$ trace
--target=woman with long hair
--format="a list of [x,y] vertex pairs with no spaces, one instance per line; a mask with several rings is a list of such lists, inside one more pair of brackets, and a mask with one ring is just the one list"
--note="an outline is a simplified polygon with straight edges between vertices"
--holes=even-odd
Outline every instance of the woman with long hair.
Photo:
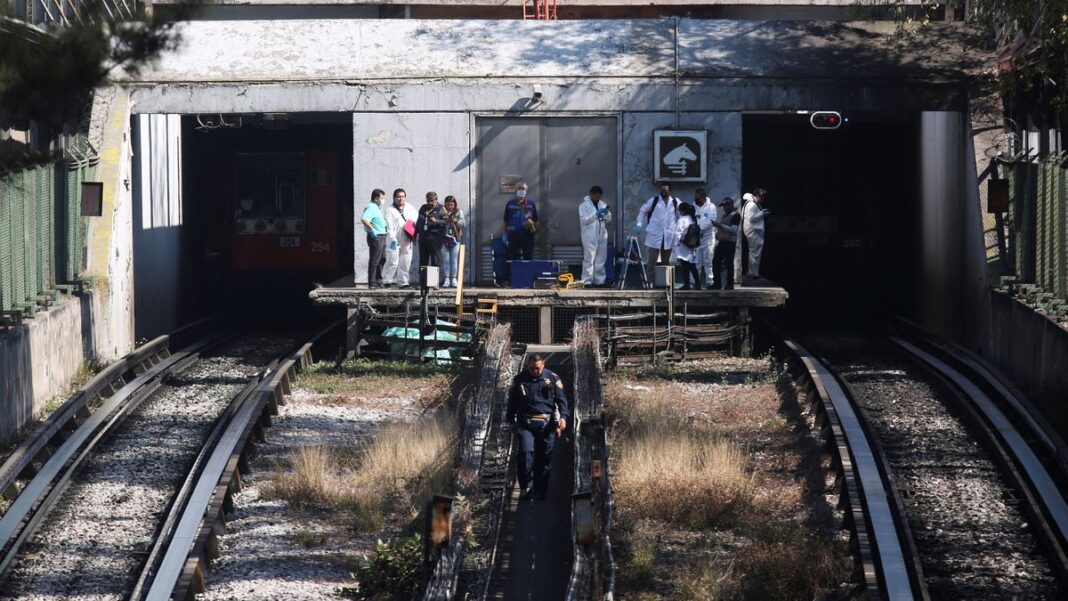
[[457,280],[462,266],[458,265],[459,251],[460,244],[462,244],[465,225],[464,213],[459,208],[455,196],[450,195],[445,198],[441,216],[445,224],[445,231],[443,241],[443,259],[444,287],[457,287]]

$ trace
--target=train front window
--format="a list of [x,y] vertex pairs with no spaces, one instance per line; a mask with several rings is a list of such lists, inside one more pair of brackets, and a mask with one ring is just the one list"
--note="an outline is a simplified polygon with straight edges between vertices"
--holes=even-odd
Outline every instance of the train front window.
[[[265,231],[264,225],[271,225],[279,221],[304,220],[306,216],[305,177],[305,156],[301,153],[252,153],[238,155],[237,199],[234,216],[240,231],[253,233]],[[255,221],[260,227],[244,227],[242,222]]]

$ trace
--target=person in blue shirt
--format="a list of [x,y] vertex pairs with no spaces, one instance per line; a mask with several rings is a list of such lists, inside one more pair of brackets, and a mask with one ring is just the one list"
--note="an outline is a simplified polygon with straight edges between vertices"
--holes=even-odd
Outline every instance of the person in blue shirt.
[[385,248],[387,236],[387,226],[385,218],[380,206],[385,196],[384,190],[376,189],[371,193],[371,201],[364,210],[361,216],[361,220],[367,236],[368,254],[368,276],[367,280],[369,289],[381,287],[382,269],[384,263]]
[[519,445],[517,476],[522,499],[545,498],[550,481],[551,455],[555,440],[566,428],[570,417],[568,403],[562,380],[553,372],[545,368],[544,358],[538,354],[532,354],[528,359],[526,369],[517,376],[510,391],[508,419],[515,424]]
[[528,197],[528,185],[524,182],[520,182],[516,188],[516,196],[508,201],[505,208],[503,220],[508,241],[507,260],[521,259],[528,260],[533,259],[534,236],[540,228],[535,199]]

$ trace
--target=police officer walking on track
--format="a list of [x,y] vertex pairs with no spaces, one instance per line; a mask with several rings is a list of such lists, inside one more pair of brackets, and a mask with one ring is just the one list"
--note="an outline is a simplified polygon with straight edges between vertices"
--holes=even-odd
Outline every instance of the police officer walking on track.
[[544,367],[545,361],[541,355],[533,354],[528,359],[526,369],[515,378],[510,394],[509,419],[515,423],[520,445],[518,457],[518,479],[523,501],[532,498],[544,499],[548,490],[551,466],[551,454],[555,440],[566,428],[569,417],[569,410],[562,380],[554,373]]

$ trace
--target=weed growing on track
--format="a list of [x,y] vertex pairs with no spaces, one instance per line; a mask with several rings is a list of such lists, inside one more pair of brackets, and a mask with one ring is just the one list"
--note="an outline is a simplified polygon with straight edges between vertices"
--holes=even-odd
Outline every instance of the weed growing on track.
[[338,511],[346,523],[357,531],[381,529],[392,514],[407,522],[415,519],[432,492],[445,489],[450,478],[455,452],[455,422],[450,414],[440,412],[434,416],[414,422],[399,422],[384,425],[373,438],[354,458],[339,456],[338,452],[326,446],[302,446],[289,455],[290,470],[277,475],[267,488],[268,496],[285,500],[291,507],[328,509]]
[[740,448],[727,441],[702,439],[684,431],[654,428],[650,431],[628,440],[620,457],[623,467],[615,481],[616,499],[622,517],[629,514],[681,524],[695,529],[724,524],[747,518],[755,508],[752,477],[746,472],[746,455]]
[[612,536],[619,552],[619,597],[644,601],[672,599],[790,601],[820,597],[849,579],[849,554],[827,517],[834,511],[826,502],[824,458],[797,407],[795,397],[783,388],[792,386],[770,360],[721,359],[657,366],[644,366],[611,374],[604,385],[615,462],[612,475],[618,520]]

